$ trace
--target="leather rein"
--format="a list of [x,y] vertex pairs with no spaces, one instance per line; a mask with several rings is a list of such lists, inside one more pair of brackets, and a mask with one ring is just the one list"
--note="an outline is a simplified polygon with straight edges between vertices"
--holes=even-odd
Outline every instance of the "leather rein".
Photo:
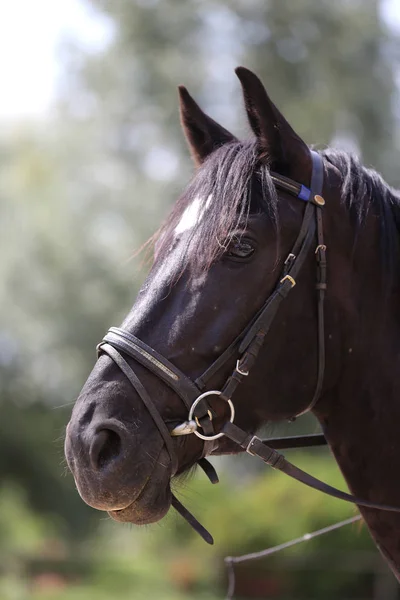
[[[296,279],[316,240],[315,254],[317,267],[316,287],[317,303],[318,370],[315,391],[311,402],[301,414],[310,411],[318,402],[322,389],[325,367],[324,304],[327,285],[326,252],[323,229],[323,208],[326,202],[322,196],[324,173],[322,157],[317,153],[311,150],[312,172],[310,188],[278,174],[271,172],[272,179],[276,187],[293,195],[307,204],[298,236],[291,251],[284,262],[283,269],[275,288],[253,319],[232,343],[211,365],[200,377],[193,381],[158,352],[124,329],[111,327],[97,348],[98,354],[105,353],[117,364],[141,398],[163,438],[171,459],[173,476],[179,468],[172,437],[193,434],[204,440],[203,456],[198,462],[213,484],[218,482],[218,477],[214,468],[204,457],[212,452],[214,440],[226,436],[251,455],[257,456],[267,464],[306,485],[329,495],[358,505],[387,511],[400,512],[400,508],[368,501],[336,489],[303,471],[288,461],[277,449],[307,447],[328,444],[323,434],[263,440],[243,430],[234,423],[235,411],[232,397],[237,387],[250,373],[281,304],[296,284]],[[170,430],[141,382],[123,355],[133,358],[162,380],[180,396],[188,411],[188,419]],[[215,415],[207,402],[208,396],[217,396],[229,405],[230,417],[217,434],[214,429],[213,419]],[[212,536],[179,501],[172,493],[172,505],[208,543],[213,543]],[[208,382],[226,363],[236,357],[236,366],[221,390],[207,390]]]

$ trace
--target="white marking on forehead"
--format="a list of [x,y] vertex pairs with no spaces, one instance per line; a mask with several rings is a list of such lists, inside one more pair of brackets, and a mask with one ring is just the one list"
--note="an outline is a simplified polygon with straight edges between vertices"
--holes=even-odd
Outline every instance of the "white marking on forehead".
[[205,211],[210,205],[212,200],[212,194],[210,194],[207,199],[205,203],[201,197],[195,197],[191,204],[185,209],[179,222],[175,229],[175,233],[179,234],[192,228],[201,221]]

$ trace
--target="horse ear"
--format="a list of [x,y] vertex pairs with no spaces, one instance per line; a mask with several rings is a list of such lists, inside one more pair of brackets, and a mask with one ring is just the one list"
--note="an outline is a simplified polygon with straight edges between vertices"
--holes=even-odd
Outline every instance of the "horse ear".
[[204,113],[191,96],[184,86],[179,86],[180,106],[180,112],[182,127],[192,155],[196,165],[200,165],[214,150],[226,143],[236,141],[236,138],[229,132]]
[[309,150],[306,144],[293,130],[289,124],[271,100],[259,78],[251,71],[243,67],[238,67],[235,71],[242,85],[245,107],[250,125],[258,140],[260,153],[260,160],[267,163],[271,168],[279,173],[293,176],[296,172],[298,178],[305,173],[311,172],[311,159]]

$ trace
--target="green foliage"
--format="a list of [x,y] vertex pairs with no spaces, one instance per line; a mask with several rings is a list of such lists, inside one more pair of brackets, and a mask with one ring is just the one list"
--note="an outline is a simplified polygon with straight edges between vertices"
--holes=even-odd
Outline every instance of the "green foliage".
[[[5,541],[0,547],[0,555],[12,557],[0,578],[0,587],[6,600],[13,598],[10,588],[23,589],[30,598],[62,600],[72,598],[135,598],[156,597],[165,600],[192,598],[204,600],[223,596],[224,590],[223,557],[276,545],[333,522],[346,518],[355,510],[337,500],[327,499],[322,502],[318,493],[292,482],[280,473],[269,471],[235,485],[228,479],[234,458],[221,461],[222,483],[212,487],[201,473],[187,485],[177,484],[177,492],[213,533],[216,543],[213,547],[206,546],[177,514],[170,514],[162,524],[142,528],[122,526],[109,520],[102,520],[96,536],[70,547],[61,541],[56,522],[33,517],[20,489],[0,489],[0,538]],[[373,550],[373,545],[364,527],[356,524],[299,546],[249,566],[247,571],[240,567],[238,573],[249,573],[255,578],[273,573],[284,582],[287,566],[296,566],[287,585],[294,591],[302,590],[312,598],[321,593],[329,600],[351,585],[355,575],[347,572],[346,561],[357,551]],[[336,466],[323,455],[295,453],[294,462],[336,485],[344,485]],[[323,578],[314,577],[312,585],[308,584],[310,565],[319,561]],[[333,568],[337,574],[329,579],[326,564]],[[26,598],[22,592],[17,597]]]

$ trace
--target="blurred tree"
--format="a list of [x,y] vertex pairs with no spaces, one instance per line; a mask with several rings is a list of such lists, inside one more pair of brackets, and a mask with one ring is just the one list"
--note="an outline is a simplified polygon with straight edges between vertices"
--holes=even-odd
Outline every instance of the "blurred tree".
[[[232,0],[229,4],[216,0],[193,0],[183,3],[176,1],[87,0],[90,5],[104,13],[112,22],[113,37],[103,52],[79,61],[75,82],[91,111],[109,132],[107,146],[126,158],[129,165],[136,160],[149,177],[158,178],[157,166],[172,169],[177,163],[161,152],[161,148],[179,156],[182,140],[177,123],[176,99],[173,91],[178,82],[183,82],[192,90],[203,105],[230,127],[236,125],[239,88],[234,79],[233,67],[241,63],[255,70],[265,82],[272,97],[297,130],[310,143],[328,144],[333,141],[359,150],[367,163],[383,171],[393,184],[399,181],[397,168],[399,155],[395,133],[397,124],[393,107],[398,95],[395,78],[398,61],[398,36],[383,23],[380,0],[342,0],[338,2],[305,0],[291,1]],[[70,103],[71,109],[83,100],[81,95],[76,96],[75,88]]]
[[233,4],[239,16],[246,62],[262,75],[278,105],[300,134],[310,143],[335,143],[360,152],[365,162],[382,171],[392,184],[400,183],[398,172],[399,149],[395,135],[397,124],[393,107],[398,94],[395,78],[398,55],[398,35],[389,30],[381,16],[381,2],[377,0],[342,0],[335,2],[324,0],[316,3],[312,0],[253,2],[251,10],[245,1],[235,0]]

